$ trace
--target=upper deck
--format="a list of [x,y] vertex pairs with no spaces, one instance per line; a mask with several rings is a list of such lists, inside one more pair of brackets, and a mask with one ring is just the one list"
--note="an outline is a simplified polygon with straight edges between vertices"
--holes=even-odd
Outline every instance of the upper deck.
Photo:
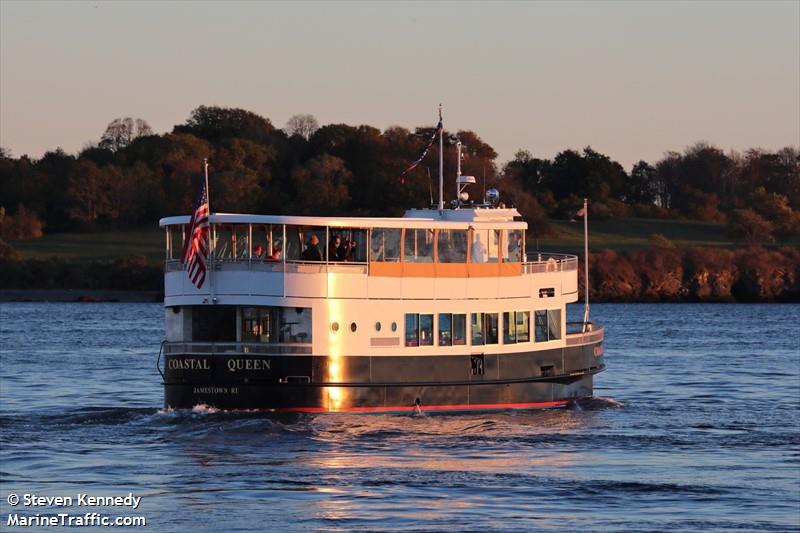
[[574,301],[577,297],[577,258],[571,255],[530,253],[525,249],[526,224],[515,209],[472,208],[445,210],[409,210],[403,218],[318,217],[230,214],[212,214],[209,218],[211,226],[210,277],[206,286],[199,291],[182,272],[180,258],[188,215],[161,219],[160,225],[166,228],[166,263],[165,296],[168,304],[198,303],[197,297],[235,297],[238,302],[248,297],[307,298],[424,299],[451,299],[553,297]]

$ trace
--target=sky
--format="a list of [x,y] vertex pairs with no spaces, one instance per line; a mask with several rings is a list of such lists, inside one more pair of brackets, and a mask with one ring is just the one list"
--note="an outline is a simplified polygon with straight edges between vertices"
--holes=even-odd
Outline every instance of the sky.
[[499,153],[498,163],[508,161],[519,148],[547,159],[566,149],[594,148],[627,167],[640,160],[655,162],[668,151],[680,151],[701,140],[727,151],[800,145],[800,1],[619,2],[189,2],[17,2],[0,0],[0,145],[15,155],[37,157],[58,147],[73,153],[98,140],[109,122],[118,117],[144,118],[158,134],[170,131],[200,105],[238,106],[262,115],[281,128],[293,114],[310,113],[321,123],[366,124],[380,128],[434,126],[439,102],[443,104],[446,130],[472,129]]

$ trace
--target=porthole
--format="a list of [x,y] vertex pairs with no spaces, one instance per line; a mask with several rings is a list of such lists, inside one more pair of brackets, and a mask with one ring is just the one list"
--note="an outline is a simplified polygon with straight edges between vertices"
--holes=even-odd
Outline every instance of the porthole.
[[354,322],[352,322],[350,326],[351,332],[356,332],[357,328],[357,324]]
[[379,332],[381,331],[381,324],[379,321],[375,323],[375,329],[378,333]]
[[331,329],[333,332],[337,332],[339,330],[339,326],[338,322],[335,321],[331,323]]
[[392,332],[396,332],[397,330],[397,326],[396,322],[392,322],[391,325],[391,330]]

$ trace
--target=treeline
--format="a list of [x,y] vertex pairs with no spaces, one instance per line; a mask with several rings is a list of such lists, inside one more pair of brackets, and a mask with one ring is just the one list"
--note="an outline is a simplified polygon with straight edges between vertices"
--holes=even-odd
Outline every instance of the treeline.
[[[437,188],[438,160],[434,152],[401,181],[401,172],[422,153],[434,127],[380,129],[364,125],[331,124],[319,127],[311,115],[294,116],[282,130],[268,119],[246,110],[200,106],[170,133],[155,135],[144,120],[127,118],[112,121],[97,143],[73,155],[57,149],[36,160],[0,152],[0,238],[7,240],[38,236],[41,232],[97,230],[153,224],[161,216],[190,213],[198,189],[203,157],[210,159],[210,191],[213,211],[336,215],[398,215],[407,208],[429,205]],[[708,144],[695,144],[681,153],[670,152],[657,162],[639,161],[630,170],[588,146],[582,151],[566,150],[546,160],[520,150],[511,161],[499,166],[495,150],[471,130],[445,134],[445,170],[452,176],[456,167],[456,141],[464,144],[463,173],[476,176],[479,184],[473,194],[481,195],[482,185],[499,187],[503,201],[516,206],[530,223],[532,234],[548,233],[548,218],[573,216],[584,196],[590,198],[592,217],[671,217],[730,223],[732,235],[748,243],[784,242],[800,233],[800,149],[791,146],[774,152],[756,149],[730,154]]]
[[[684,250],[666,249],[618,253],[607,251],[590,254],[590,302],[800,302],[800,248],[785,247],[768,250],[751,248],[734,250],[689,248]],[[163,290],[163,275],[161,265],[148,265],[141,255],[113,262],[75,263],[56,259],[38,260],[0,261],[0,290],[12,289],[126,290],[157,292]],[[583,297],[583,272],[579,274],[580,293]]]
[[[796,247],[784,247],[772,249],[744,248],[734,250],[707,248],[691,248],[682,250],[655,248],[645,251],[616,252],[604,251],[590,254],[590,301],[619,302],[800,302],[800,250]],[[581,294],[583,294],[583,273],[579,276]]]

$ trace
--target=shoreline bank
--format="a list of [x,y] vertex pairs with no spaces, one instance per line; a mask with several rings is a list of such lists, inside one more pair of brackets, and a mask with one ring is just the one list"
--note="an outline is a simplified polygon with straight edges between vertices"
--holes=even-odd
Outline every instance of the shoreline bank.
[[55,303],[74,302],[94,303],[103,302],[144,303],[163,303],[163,291],[111,290],[69,289],[23,289],[15,290],[5,289],[0,291],[0,302],[51,302]]

